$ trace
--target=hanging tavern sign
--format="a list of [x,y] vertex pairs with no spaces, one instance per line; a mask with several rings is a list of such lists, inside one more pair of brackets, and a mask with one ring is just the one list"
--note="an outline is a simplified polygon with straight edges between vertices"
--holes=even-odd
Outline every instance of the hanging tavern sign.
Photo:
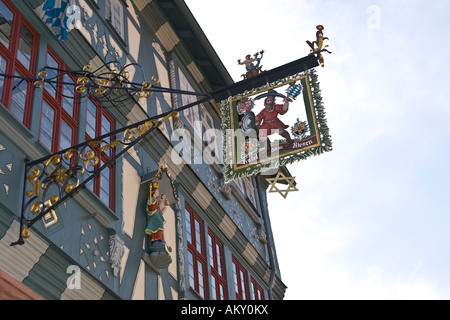
[[332,150],[331,139],[325,117],[325,112],[321,96],[317,74],[313,69],[308,71],[293,75],[241,94],[236,95],[222,101],[222,123],[224,131],[224,151],[225,177],[229,180],[266,171]]
[[[227,181],[258,173],[275,174],[279,167],[285,165],[333,150],[332,143],[325,117],[325,113],[317,74],[313,68],[318,66],[317,60],[324,67],[322,52],[329,52],[323,48],[323,27],[318,25],[317,41],[307,43],[312,49],[310,55],[296,62],[256,76],[247,80],[247,86],[246,90],[230,96],[226,99],[221,100],[222,110],[222,127],[224,134],[224,174]],[[248,81],[253,79],[255,86],[248,89]],[[278,70],[284,72],[273,72]],[[248,54],[247,59],[251,60]]]

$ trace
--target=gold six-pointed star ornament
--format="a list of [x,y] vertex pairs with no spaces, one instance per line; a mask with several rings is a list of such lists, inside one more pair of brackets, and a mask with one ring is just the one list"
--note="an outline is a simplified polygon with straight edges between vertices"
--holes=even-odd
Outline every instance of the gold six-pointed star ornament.
[[[288,194],[288,193],[292,191],[292,192],[299,191],[296,187],[295,184],[295,177],[287,177],[280,171],[279,171],[276,176],[275,178],[267,179],[265,180],[270,184],[270,188],[268,192],[269,193],[273,193],[277,192],[281,194],[285,200]],[[283,181],[287,182],[288,186],[286,190],[281,190],[275,185],[280,182],[281,182]]]

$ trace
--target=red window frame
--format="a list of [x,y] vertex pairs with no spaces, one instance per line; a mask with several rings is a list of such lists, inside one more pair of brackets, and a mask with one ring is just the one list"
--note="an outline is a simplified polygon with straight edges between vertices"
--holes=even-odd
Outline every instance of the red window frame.
[[252,299],[255,300],[265,300],[264,295],[264,291],[262,288],[252,276],[251,279],[251,289]]
[[185,215],[188,238],[187,241],[189,273],[189,284],[203,299],[208,300],[207,274],[206,251],[205,245],[204,226],[203,221],[187,203],[185,205]]
[[211,274],[211,287],[212,285],[211,299],[218,300],[228,300],[227,289],[227,285],[225,269],[223,244],[221,243],[211,230],[208,230],[208,242],[210,258]]
[[234,282],[235,286],[236,299],[239,300],[248,300],[249,298],[248,281],[247,272],[241,264],[233,257],[232,259],[233,267]]
[[[106,110],[106,109],[102,104],[88,98],[86,104],[86,126],[85,137],[86,141],[92,140],[107,133],[115,131],[115,120]],[[115,164],[114,162],[108,166],[109,172],[109,188],[102,193],[102,181],[106,168],[92,179],[86,186],[97,195],[103,203],[105,203],[113,212],[115,209]],[[114,148],[105,151],[101,151],[100,148],[95,148],[95,155],[99,158],[99,162],[93,169],[97,170],[115,154]],[[95,137],[93,137],[87,132],[88,124],[89,102],[95,107],[95,125],[94,131]],[[103,117],[110,123],[109,132],[103,132]],[[108,139],[103,139],[110,143],[114,141],[116,137],[112,136]],[[102,194],[106,194],[108,197],[108,204],[102,198]]]
[[[31,25],[24,19],[22,14],[13,6],[9,0],[0,0],[13,14],[13,18],[10,37],[8,47],[7,47],[0,41],[0,54],[6,62],[6,67],[3,73],[10,75],[15,75],[17,72],[21,77],[30,78],[35,78],[35,74],[39,39],[39,35]],[[1,81],[3,81],[3,88],[0,100],[3,105],[22,123],[29,129],[30,123],[32,103],[34,85],[33,81],[26,81],[25,98],[24,111],[23,109],[22,119],[18,119],[11,110],[13,91],[15,84],[19,84],[22,80],[18,78],[7,77],[3,77]],[[30,56],[29,67],[24,66],[18,57],[21,28],[22,26],[26,28],[33,38],[31,46],[31,52]]]
[[[70,146],[74,146],[77,141],[78,122],[79,112],[79,99],[72,99],[78,97],[74,86],[67,85],[73,92],[73,98],[71,99],[66,98],[56,92],[54,96],[49,92],[50,84],[43,85],[43,97],[41,109],[41,117],[39,139],[44,146],[48,147],[44,142],[43,136],[46,136],[51,139],[51,145],[49,151],[54,153],[66,148],[61,148],[62,122],[66,123],[72,131],[70,139]],[[46,66],[50,65],[48,60],[49,56],[56,62],[58,70],[49,70],[49,72],[54,72],[54,74],[50,77],[57,76],[56,81],[61,82],[67,82],[68,75],[63,75],[63,70],[69,70],[65,64],[49,46],[46,55]],[[43,126],[43,121],[46,116],[44,110],[44,104],[46,104],[54,111],[53,124],[53,130],[50,138],[49,134]],[[64,107],[64,102],[68,103],[72,103],[72,116]],[[59,82],[56,86],[56,91],[61,93],[64,92],[64,85]],[[69,76],[72,82],[76,83],[76,78]]]

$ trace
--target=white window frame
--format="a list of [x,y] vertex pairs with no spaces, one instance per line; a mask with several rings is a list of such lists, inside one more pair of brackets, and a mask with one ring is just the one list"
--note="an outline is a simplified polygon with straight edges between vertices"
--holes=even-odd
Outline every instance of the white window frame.
[[[183,111],[184,115],[186,119],[194,130],[194,132],[198,137],[202,138],[202,131],[201,123],[200,109],[198,105],[196,105]],[[185,75],[179,67],[178,70],[180,85],[180,90],[186,91],[195,92],[193,87]],[[197,101],[197,97],[193,95],[182,95],[182,107],[188,104],[193,103]]]
[[123,5],[120,0],[106,0],[105,3],[106,18],[111,24],[117,32],[122,38],[123,40],[124,36],[124,10]]

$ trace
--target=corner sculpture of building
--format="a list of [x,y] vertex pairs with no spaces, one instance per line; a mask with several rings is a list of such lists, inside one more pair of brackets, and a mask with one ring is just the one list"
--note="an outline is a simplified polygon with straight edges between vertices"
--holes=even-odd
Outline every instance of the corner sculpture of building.
[[[189,300],[212,299],[283,300],[286,287],[281,278],[270,222],[266,195],[267,181],[258,175],[244,178],[225,184],[221,166],[220,102],[212,100],[182,111],[178,119],[171,118],[95,177],[79,192],[33,225],[23,245],[11,246],[19,232],[22,199],[26,191],[24,175],[24,159],[36,160],[123,127],[192,103],[197,98],[191,95],[157,92],[147,99],[129,98],[101,103],[88,97],[76,99],[76,86],[67,84],[77,80],[66,76],[53,86],[46,84],[39,88],[26,78],[34,78],[45,66],[51,67],[55,76],[62,70],[80,70],[89,63],[93,70],[111,61],[139,65],[143,71],[129,72],[130,79],[139,83],[147,76],[158,75],[161,87],[194,92],[211,92],[233,84],[232,79],[184,2],[179,0],[75,0],[76,21],[66,34],[46,20],[44,0],[0,0],[0,74],[18,77],[0,76],[0,299],[57,299]],[[112,150],[98,153],[99,167]]]

